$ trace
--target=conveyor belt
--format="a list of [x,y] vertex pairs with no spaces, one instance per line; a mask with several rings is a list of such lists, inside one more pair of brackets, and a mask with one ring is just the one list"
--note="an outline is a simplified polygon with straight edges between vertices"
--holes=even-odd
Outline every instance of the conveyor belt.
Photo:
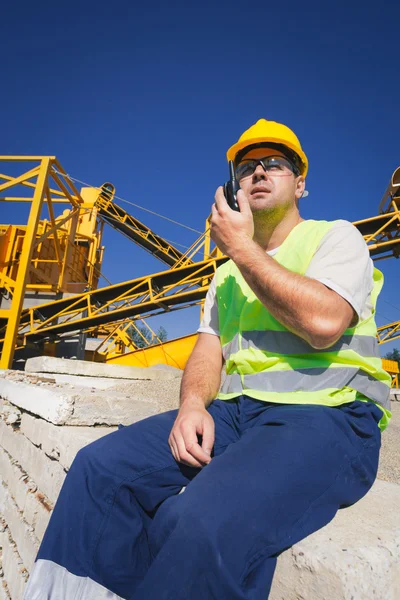
[[[51,337],[73,331],[89,329],[101,324],[117,321],[138,315],[144,316],[159,311],[164,312],[176,307],[197,303],[205,297],[211,280],[218,266],[228,259],[225,257],[194,263],[190,265],[121,283],[23,310],[21,315],[19,332],[32,341]],[[4,336],[6,319],[1,319],[0,324],[0,341]]]
[[[112,227],[123,234],[166,264],[172,267],[179,261],[182,261],[184,254],[177,249],[163,238],[155,233],[149,228],[124,210],[123,208],[100,195],[96,203],[102,218]],[[192,260],[186,259],[186,263],[191,264]]]
[[[31,341],[52,337],[72,331],[87,330],[106,323],[114,322],[139,315],[143,317],[197,303],[205,297],[212,277],[218,265],[228,259],[222,258],[190,263],[185,266],[110,286],[28,309],[24,310],[21,315],[19,332]],[[368,243],[372,257],[377,260],[391,256],[397,256],[400,249],[400,231],[399,212],[384,214],[354,223]],[[0,344],[4,334],[4,330],[7,320],[0,318]],[[164,262],[173,256],[165,249]],[[143,245],[142,238],[139,245]]]

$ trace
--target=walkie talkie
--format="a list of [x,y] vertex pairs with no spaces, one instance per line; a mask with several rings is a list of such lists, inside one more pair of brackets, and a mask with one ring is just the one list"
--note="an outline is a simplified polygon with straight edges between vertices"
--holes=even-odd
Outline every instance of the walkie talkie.
[[223,187],[226,200],[231,209],[240,212],[240,209],[237,200],[237,193],[240,189],[239,183],[235,177],[234,162],[229,160],[229,165],[230,179],[225,183]]

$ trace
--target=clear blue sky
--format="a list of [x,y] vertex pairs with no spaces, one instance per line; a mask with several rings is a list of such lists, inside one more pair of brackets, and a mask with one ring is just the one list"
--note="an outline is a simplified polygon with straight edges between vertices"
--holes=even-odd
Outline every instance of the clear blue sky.
[[[304,218],[357,220],[375,215],[393,170],[400,164],[398,50],[399,5],[395,2],[256,2],[112,2],[70,1],[62,3],[23,1],[3,6],[1,40],[1,154],[56,155],[69,174],[93,185],[113,181],[118,195],[202,231],[217,187],[227,178],[225,151],[258,117],[281,121],[295,130],[309,158],[308,197],[301,206]],[[164,265],[108,228],[103,239],[106,246],[104,272],[114,283],[164,269]],[[379,262],[387,280],[378,307],[378,325],[400,319],[399,277],[400,262],[394,259]],[[197,235],[132,207],[132,214],[172,241],[188,247]],[[171,338],[194,330],[198,321],[198,309],[191,309],[148,321],[165,325]],[[0,222],[24,222],[26,216],[23,206],[0,205]],[[382,345],[383,354],[397,344]]]

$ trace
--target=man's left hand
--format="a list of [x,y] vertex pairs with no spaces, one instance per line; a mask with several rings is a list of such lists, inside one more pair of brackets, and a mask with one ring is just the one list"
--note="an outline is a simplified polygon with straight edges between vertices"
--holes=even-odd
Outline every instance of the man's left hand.
[[234,256],[253,238],[254,232],[254,227],[253,216],[247,199],[243,190],[239,190],[237,196],[240,212],[235,211],[230,208],[224,195],[222,185],[216,190],[215,201],[212,207],[211,226],[211,238],[222,252],[234,260]]

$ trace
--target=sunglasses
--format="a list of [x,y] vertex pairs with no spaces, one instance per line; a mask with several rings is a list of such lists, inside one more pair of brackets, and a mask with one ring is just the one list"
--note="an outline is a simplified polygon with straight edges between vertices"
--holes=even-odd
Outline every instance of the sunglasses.
[[257,159],[245,159],[237,165],[235,171],[236,179],[240,181],[243,178],[251,176],[259,165],[261,165],[264,171],[273,176],[287,176],[291,174],[298,176],[299,174],[298,169],[287,158],[280,156],[268,156]]

